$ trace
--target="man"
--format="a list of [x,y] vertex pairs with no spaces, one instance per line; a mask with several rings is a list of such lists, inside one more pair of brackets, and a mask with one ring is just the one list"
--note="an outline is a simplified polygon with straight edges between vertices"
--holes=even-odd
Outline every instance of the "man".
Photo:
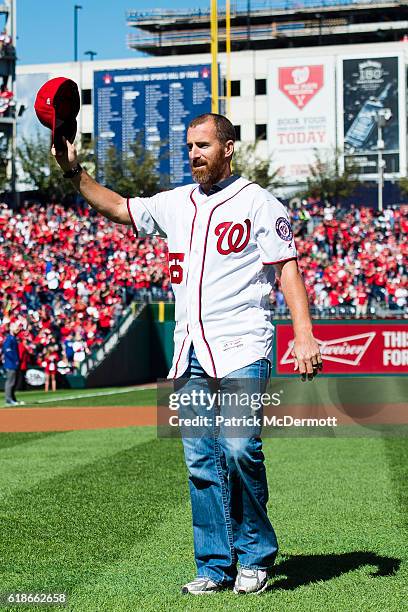
[[[187,130],[187,144],[192,175],[196,185],[188,185],[147,198],[126,199],[95,182],[78,164],[75,148],[67,141],[65,150],[53,152],[65,174],[94,209],[115,222],[133,225],[136,235],[159,234],[168,237],[169,269],[176,301],[175,351],[169,377],[176,379],[175,388],[190,392],[200,390],[248,390],[262,393],[269,379],[273,336],[268,307],[274,271],[279,274],[283,293],[291,313],[295,334],[293,353],[295,364],[303,379],[312,378],[322,366],[317,343],[313,337],[305,288],[298,270],[293,235],[284,207],[268,192],[257,185],[230,173],[235,137],[233,125],[224,116],[206,113],[192,121]],[[189,472],[197,578],[183,587],[182,593],[206,594],[230,587],[237,593],[260,593],[267,588],[268,572],[274,562],[277,551],[276,537],[266,511],[268,493],[259,427],[230,438],[225,428],[207,435],[183,435],[184,454]],[[197,408],[215,416],[219,407],[204,405]]]
[[18,322],[14,322],[9,325],[9,332],[4,341],[2,349],[3,357],[3,364],[6,375],[5,386],[5,399],[6,405],[11,406],[21,405],[25,403],[17,401],[15,394],[15,390],[17,385],[17,378],[20,365],[18,342],[16,337],[20,329]]

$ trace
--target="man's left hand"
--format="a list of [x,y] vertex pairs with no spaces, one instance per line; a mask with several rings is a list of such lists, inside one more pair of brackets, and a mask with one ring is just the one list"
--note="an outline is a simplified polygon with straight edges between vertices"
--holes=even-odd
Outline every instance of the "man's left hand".
[[311,333],[303,335],[297,336],[296,335],[292,351],[292,356],[295,362],[294,371],[298,370],[302,381],[313,379],[323,367],[322,359],[317,341],[315,339]]

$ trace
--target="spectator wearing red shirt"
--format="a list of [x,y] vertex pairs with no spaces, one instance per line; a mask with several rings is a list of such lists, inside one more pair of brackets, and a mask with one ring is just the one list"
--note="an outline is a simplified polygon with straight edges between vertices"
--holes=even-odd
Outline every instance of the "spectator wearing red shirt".
[[368,294],[361,280],[358,284],[356,291],[355,303],[356,309],[356,318],[360,318],[361,316],[365,318],[367,317],[368,301]]
[[49,384],[51,380],[52,392],[55,392],[57,387],[56,383],[57,365],[59,360],[58,351],[58,345],[53,345],[55,346],[51,346],[46,350],[44,358],[42,362],[42,366],[45,371],[45,392],[48,393],[49,389]]
[[18,336],[18,351],[19,355],[20,363],[17,380],[17,390],[26,390],[26,374],[30,363],[31,357],[31,353],[29,341],[29,333],[25,330],[21,330]]

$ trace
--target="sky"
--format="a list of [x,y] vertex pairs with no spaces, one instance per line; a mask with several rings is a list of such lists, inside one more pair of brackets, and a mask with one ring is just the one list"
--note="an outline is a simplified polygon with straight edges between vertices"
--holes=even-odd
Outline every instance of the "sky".
[[119,59],[136,56],[136,52],[126,48],[126,35],[134,29],[126,26],[126,11],[131,10],[145,11],[157,8],[168,9],[209,8],[210,0],[174,0],[168,1],[156,0],[77,0],[17,0],[17,56],[20,64],[51,63],[73,61],[74,57],[74,5],[79,4],[83,7],[78,13],[78,54],[80,60],[88,61],[89,57],[83,54],[89,50],[97,52],[96,59]]

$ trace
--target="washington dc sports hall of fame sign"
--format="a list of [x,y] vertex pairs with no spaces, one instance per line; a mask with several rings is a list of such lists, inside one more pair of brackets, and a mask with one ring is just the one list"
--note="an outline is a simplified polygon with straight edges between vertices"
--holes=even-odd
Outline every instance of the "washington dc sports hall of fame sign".
[[189,122],[195,116],[211,111],[211,67],[207,65],[186,65],[182,66],[95,71],[94,76],[94,127],[98,165],[98,179],[104,181],[104,167],[110,147],[114,146],[118,152],[127,155],[132,155],[131,145],[139,139],[143,147],[153,154],[156,172],[160,174],[165,185],[171,187],[175,187],[190,183],[191,179],[186,144],[186,129]]

